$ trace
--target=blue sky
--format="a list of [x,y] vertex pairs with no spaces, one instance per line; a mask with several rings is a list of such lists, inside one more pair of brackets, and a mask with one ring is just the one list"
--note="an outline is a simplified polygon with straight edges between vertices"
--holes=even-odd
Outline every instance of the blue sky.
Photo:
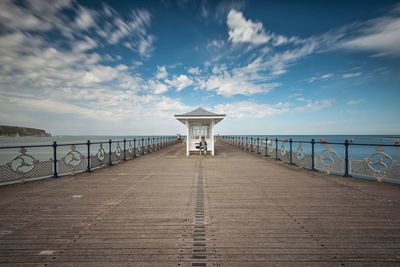
[[0,1],[0,124],[28,126],[42,128],[54,134],[91,134],[106,135],[173,134],[185,130],[172,116],[201,106],[211,111],[228,114],[216,131],[223,134],[400,134],[400,128],[400,3],[393,1],[246,1],[64,1],[25,0],[21,1]]

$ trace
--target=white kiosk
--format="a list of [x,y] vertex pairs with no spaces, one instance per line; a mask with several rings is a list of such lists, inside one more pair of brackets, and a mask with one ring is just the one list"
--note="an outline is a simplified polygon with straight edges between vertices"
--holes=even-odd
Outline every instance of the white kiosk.
[[219,122],[225,118],[225,114],[218,114],[210,112],[200,107],[190,112],[178,115],[175,115],[175,118],[181,122],[186,125],[187,134],[186,151],[186,155],[189,156],[191,151],[199,151],[196,147],[200,142],[202,136],[204,136],[207,143],[208,144],[207,151],[210,151],[211,155],[215,155],[214,144],[214,126]]

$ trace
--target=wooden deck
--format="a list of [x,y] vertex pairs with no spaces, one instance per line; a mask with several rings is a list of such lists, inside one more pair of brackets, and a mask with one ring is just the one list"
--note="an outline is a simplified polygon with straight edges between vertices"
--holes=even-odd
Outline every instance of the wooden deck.
[[18,265],[23,266],[264,266],[277,265],[292,266],[331,265],[335,266],[400,265],[400,186],[328,175],[304,170],[235,149],[218,143],[216,156],[184,156],[184,144],[177,144],[166,149],[109,168],[54,180],[50,179],[8,186],[0,187],[0,266]]

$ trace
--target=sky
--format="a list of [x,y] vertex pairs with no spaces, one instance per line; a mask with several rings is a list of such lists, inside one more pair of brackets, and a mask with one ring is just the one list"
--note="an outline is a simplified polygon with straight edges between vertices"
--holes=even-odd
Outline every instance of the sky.
[[23,0],[19,1],[1,0],[0,5],[0,124],[41,128],[53,134],[88,135],[128,135],[185,133],[184,126],[172,115],[187,112],[199,107],[218,113],[226,114],[226,118],[217,125],[216,133],[224,134],[400,134],[400,1],[245,1],[125,1]]

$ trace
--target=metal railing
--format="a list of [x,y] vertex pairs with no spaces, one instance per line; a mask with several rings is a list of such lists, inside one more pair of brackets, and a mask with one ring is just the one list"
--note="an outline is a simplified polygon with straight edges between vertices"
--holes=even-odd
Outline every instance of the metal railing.
[[[237,148],[256,153],[268,157],[311,170],[341,175],[345,177],[356,177],[395,183],[400,183],[400,168],[399,163],[395,158],[383,150],[386,148],[399,149],[396,154],[400,154],[400,145],[391,144],[355,143],[348,140],[341,142],[331,142],[324,140],[316,141],[314,138],[309,141],[301,141],[290,138],[286,139],[250,137],[246,136],[222,136],[223,141]],[[369,147],[376,150],[365,155],[365,158],[361,159],[351,158],[349,152],[352,147]]]
[[[59,143],[55,142],[49,144],[14,146],[6,146],[0,147],[0,151],[6,151],[11,154],[16,154],[14,150],[18,149],[18,154],[8,162],[0,166],[0,185],[15,183],[46,178],[57,178],[61,176],[73,174],[81,172],[91,172],[92,170],[108,166],[131,159],[145,155],[154,151],[162,149],[172,144],[176,143],[176,137],[170,136],[165,136],[161,137],[152,137],[116,140],[100,141],[92,142],[90,141],[78,143]],[[53,155],[49,159],[48,155]]]

